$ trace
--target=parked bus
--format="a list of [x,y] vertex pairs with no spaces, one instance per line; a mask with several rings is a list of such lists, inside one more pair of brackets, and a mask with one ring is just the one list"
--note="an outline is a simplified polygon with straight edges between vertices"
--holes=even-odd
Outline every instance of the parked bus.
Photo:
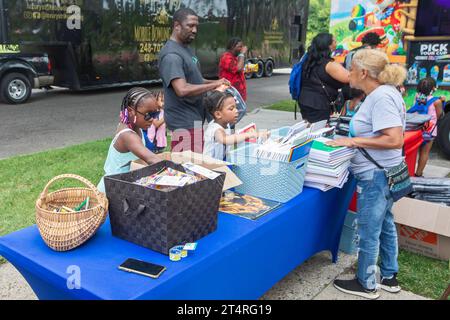
[[[257,65],[246,69],[255,77],[271,76],[275,67],[288,66],[297,53],[297,49],[306,37],[305,21],[307,16],[308,0],[208,0],[15,0],[0,0],[0,46],[14,50],[0,50],[0,91],[4,101],[11,103],[21,103],[27,100],[32,88],[53,85],[79,90],[128,85],[141,85],[160,81],[157,68],[158,53],[170,36],[173,13],[181,7],[191,7],[200,17],[199,35],[192,47],[199,59],[204,77],[217,77],[219,56],[224,52],[228,39],[233,36],[241,37],[249,48],[247,63]],[[36,73],[32,59],[44,59],[49,68],[44,75]],[[10,60],[14,61],[11,68],[1,66]],[[38,82],[41,76],[48,76]]]

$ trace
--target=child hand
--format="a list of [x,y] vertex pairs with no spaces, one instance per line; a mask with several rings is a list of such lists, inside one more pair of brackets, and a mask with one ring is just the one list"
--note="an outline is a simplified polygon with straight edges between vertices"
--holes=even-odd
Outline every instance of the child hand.
[[271,133],[271,132],[267,130],[264,130],[259,132],[258,131],[257,136],[259,138],[263,138],[261,139],[266,140],[270,137]]

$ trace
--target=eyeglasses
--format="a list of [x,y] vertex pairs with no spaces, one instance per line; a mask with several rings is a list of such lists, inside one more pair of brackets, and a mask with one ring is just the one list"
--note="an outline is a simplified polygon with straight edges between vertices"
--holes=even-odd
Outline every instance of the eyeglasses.
[[139,111],[135,109],[135,111],[143,116],[145,121],[150,121],[152,119],[158,119],[159,116],[161,111],[150,112],[143,114],[145,113],[139,112]]

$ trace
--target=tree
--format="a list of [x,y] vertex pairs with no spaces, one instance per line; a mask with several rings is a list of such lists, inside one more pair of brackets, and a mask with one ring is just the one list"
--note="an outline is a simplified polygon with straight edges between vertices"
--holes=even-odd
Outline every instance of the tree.
[[324,32],[329,32],[330,20],[331,0],[310,0],[310,3],[308,19],[307,40],[306,42],[308,47],[314,37],[318,34]]

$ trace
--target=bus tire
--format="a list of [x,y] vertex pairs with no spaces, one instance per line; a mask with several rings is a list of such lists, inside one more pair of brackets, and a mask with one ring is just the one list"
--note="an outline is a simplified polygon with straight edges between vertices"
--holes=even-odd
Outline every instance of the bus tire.
[[274,62],[271,60],[267,60],[265,64],[264,72],[264,76],[267,77],[272,77],[274,69]]
[[257,78],[262,78],[264,75],[265,66],[263,61],[262,60],[258,60],[257,62],[258,66],[258,72],[256,73],[254,73],[254,77]]
[[437,136],[438,143],[442,152],[450,159],[450,113],[447,113],[443,119],[440,122],[438,129],[438,138]]
[[31,83],[27,76],[21,73],[10,73],[5,75],[1,81],[0,88],[1,97],[4,102],[11,104],[18,104],[26,102],[29,98],[32,90]]

